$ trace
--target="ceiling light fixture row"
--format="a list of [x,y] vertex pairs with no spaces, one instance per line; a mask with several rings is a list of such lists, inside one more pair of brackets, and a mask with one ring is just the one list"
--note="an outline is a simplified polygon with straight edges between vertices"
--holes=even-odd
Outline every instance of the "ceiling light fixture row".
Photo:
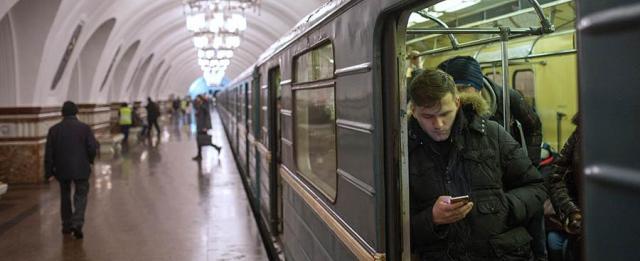
[[198,63],[203,71],[205,79],[211,84],[217,84],[221,81],[227,66],[229,65],[235,49],[239,47],[242,33],[247,27],[246,19],[244,11],[250,8],[254,8],[258,6],[260,0],[183,0],[184,12],[186,19],[186,26],[189,31],[193,33],[193,42],[198,52]]

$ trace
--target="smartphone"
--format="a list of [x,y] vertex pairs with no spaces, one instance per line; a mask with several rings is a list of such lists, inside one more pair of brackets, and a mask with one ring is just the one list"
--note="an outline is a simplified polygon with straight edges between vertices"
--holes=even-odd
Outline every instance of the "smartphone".
[[470,197],[467,195],[462,195],[464,196],[452,197],[450,199],[450,204],[454,204],[460,202],[464,202],[465,204],[469,202],[470,201]]

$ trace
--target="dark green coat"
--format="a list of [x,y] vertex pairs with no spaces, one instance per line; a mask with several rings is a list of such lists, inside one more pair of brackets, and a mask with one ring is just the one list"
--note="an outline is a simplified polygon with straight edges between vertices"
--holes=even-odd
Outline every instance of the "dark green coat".
[[[475,103],[462,99],[463,105],[456,118],[451,139],[451,148],[448,159],[441,159],[433,141],[420,127],[415,119],[411,118],[409,125],[409,160],[412,252],[425,260],[527,260],[532,257],[530,245],[531,238],[524,226],[525,221],[530,219],[535,212],[541,209],[547,196],[541,175],[533,166],[519,144],[495,122],[476,115]],[[453,224],[435,226],[432,221],[432,208],[436,199],[442,195],[458,196],[468,194],[474,203],[473,208],[466,218]]]

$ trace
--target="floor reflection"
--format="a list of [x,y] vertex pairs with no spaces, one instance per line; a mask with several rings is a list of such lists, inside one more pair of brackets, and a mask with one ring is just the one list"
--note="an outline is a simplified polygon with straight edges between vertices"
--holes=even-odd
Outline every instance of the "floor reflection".
[[0,200],[0,259],[5,260],[266,260],[266,255],[238,173],[217,115],[213,113],[212,121],[214,143],[222,145],[224,149],[220,155],[213,148],[204,148],[202,162],[191,161],[191,157],[196,153],[195,137],[192,131],[195,127],[183,120],[165,119],[160,137],[155,136],[138,140],[131,136],[128,144],[117,154],[101,155],[94,165],[84,230],[85,240],[75,240],[60,233],[59,194],[57,181],[47,185],[14,187]]

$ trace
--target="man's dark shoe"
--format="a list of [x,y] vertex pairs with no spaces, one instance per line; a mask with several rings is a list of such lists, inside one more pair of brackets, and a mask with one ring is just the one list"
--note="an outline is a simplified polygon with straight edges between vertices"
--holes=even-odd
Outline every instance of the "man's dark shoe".
[[83,237],[83,233],[81,229],[79,228],[73,228],[71,229],[72,231],[72,235],[77,239],[82,239]]
[[195,156],[197,157],[193,157],[192,160],[197,161],[199,161],[203,158],[200,156]]
[[63,234],[67,235],[72,233],[72,229],[70,228],[63,228],[62,230],[62,234]]

